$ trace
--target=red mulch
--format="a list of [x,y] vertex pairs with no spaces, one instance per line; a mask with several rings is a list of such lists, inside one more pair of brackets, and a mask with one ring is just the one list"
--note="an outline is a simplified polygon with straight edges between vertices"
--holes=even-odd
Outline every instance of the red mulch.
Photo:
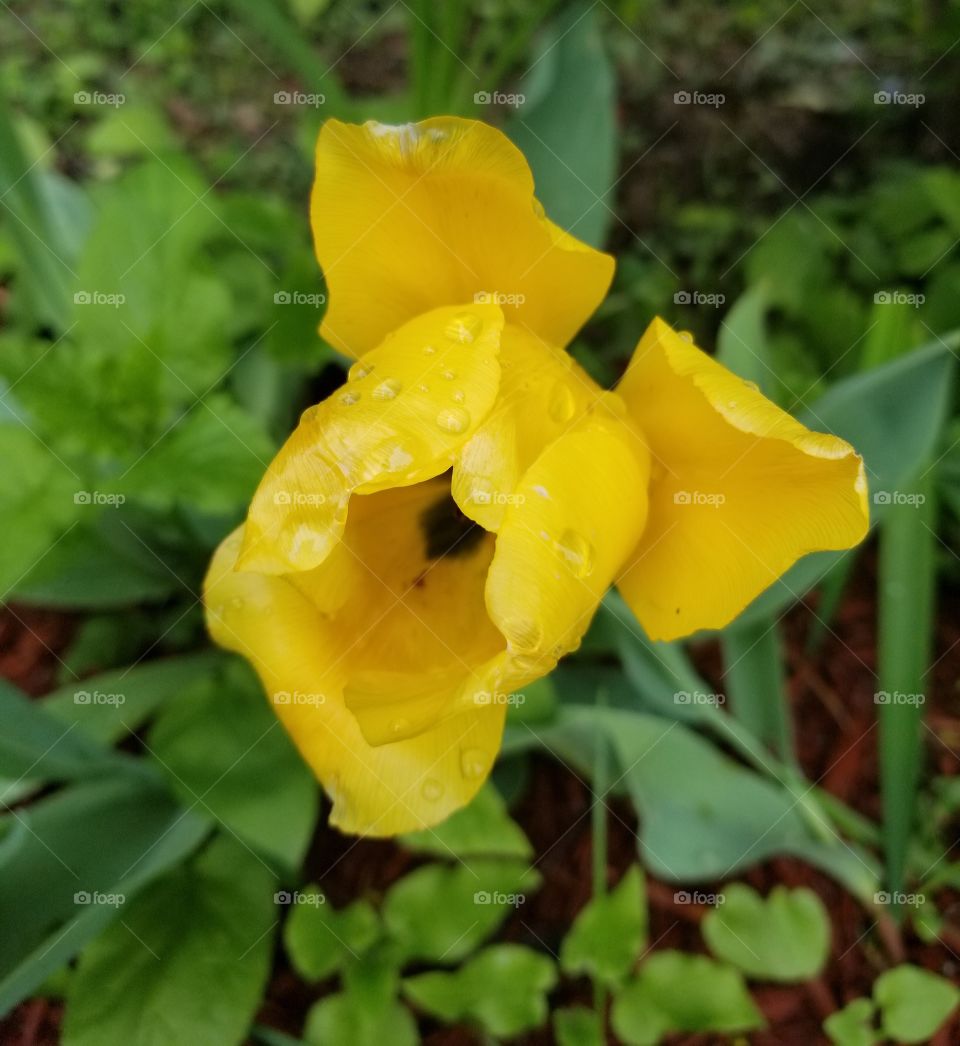
[[[800,760],[806,773],[864,815],[878,817],[876,708],[874,704],[875,618],[873,563],[866,556],[833,626],[816,655],[806,654],[806,642],[813,615],[802,606],[793,609],[784,620],[789,680]],[[878,972],[906,960],[957,980],[960,969],[960,898],[945,891],[936,899],[941,913],[955,917],[942,944],[930,945],[865,909],[830,878],[794,859],[780,858],[756,866],[742,877],[763,893],[779,883],[808,886],[817,892],[831,914],[834,937],[830,962],[820,979],[801,986],[753,986],[754,996],[771,1028],[748,1039],[755,1046],[813,1046],[826,1041],[820,1029],[823,1017],[859,995],[868,994]],[[544,886],[507,922],[504,937],[555,953],[572,919],[589,898],[591,876],[590,793],[578,779],[556,763],[538,757],[528,790],[514,813],[536,848]],[[346,838],[330,828],[320,827],[308,858],[307,878],[320,876],[327,894],[337,906],[359,896],[378,897],[417,861],[390,842]],[[960,703],[957,699],[960,652],[960,593],[942,591],[934,672],[927,705],[928,723],[946,745],[927,734],[927,773],[952,774],[960,772]],[[0,673],[35,695],[53,686],[57,665],[55,654],[65,647],[75,623],[66,614],[16,608],[0,613]],[[706,909],[673,903],[675,885],[649,880],[650,938],[655,947],[704,951],[698,925]],[[308,1009],[331,985],[307,986],[291,972],[280,955],[259,1020],[296,1036]],[[7,1046],[55,1045],[62,1006],[54,1002],[31,999],[0,1024],[0,1042]],[[614,802],[609,824],[609,879],[612,885],[636,858],[633,815],[627,803]],[[458,1046],[478,1041],[469,1031],[424,1021],[421,1028],[428,1046]],[[591,987],[584,982],[565,982],[554,995],[553,1006],[591,1002]],[[697,666],[720,689],[720,655],[715,643],[695,650]],[[670,1041],[685,1046],[717,1046],[730,1040],[710,1035],[686,1035]],[[960,1017],[938,1033],[934,1046],[960,1042]],[[553,1041],[548,1030],[523,1040],[537,1045]],[[720,888],[720,883],[701,886],[705,892]]]

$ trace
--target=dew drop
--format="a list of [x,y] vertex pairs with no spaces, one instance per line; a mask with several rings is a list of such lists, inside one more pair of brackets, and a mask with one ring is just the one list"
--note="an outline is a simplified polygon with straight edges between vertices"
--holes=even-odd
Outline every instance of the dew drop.
[[684,341],[690,343],[694,343],[694,338],[691,332],[687,331],[678,332],[680,338]]
[[229,601],[230,608],[234,610],[241,610],[245,605],[245,600],[240,596],[234,596]]
[[464,433],[470,424],[470,416],[468,412],[461,408],[449,408],[441,411],[437,416],[436,420],[439,427],[445,431],[456,434]]
[[482,319],[473,313],[461,313],[454,317],[446,327],[444,333],[449,340],[461,344],[472,343],[480,332],[482,328]]
[[381,382],[373,391],[374,398],[380,400],[392,400],[400,391],[402,387],[400,382],[396,379],[388,378]]
[[465,393],[461,390],[457,390],[453,392],[452,397],[453,400],[458,403],[463,403],[465,400]]
[[542,638],[542,631],[538,623],[529,619],[508,619],[504,624],[504,631],[512,647],[521,651],[529,651],[538,647]]
[[432,345],[424,345],[423,354],[429,356],[436,354],[436,348]]
[[551,389],[548,408],[550,416],[554,421],[561,424],[569,421],[575,412],[576,405],[573,393],[565,381],[559,379]]
[[409,730],[410,725],[408,720],[403,718],[397,718],[389,722],[389,733],[395,736],[399,736]]
[[423,783],[421,789],[421,794],[423,798],[429,801],[435,801],[440,799],[444,793],[444,788],[440,781],[434,778],[427,778]]
[[417,386],[417,387],[420,392],[425,393],[429,392],[429,388],[426,384],[422,383]]
[[352,365],[348,371],[348,381],[358,381],[368,376],[374,369],[372,365],[365,364],[361,360]]
[[565,530],[554,546],[576,578],[585,578],[592,573],[594,566],[594,548],[581,534],[573,530]]
[[340,395],[339,402],[346,406],[350,406],[356,404],[360,399],[360,394],[349,391]]
[[760,392],[760,387],[757,382],[748,380],[744,382],[747,388],[751,389],[753,391]]
[[486,774],[489,764],[486,753],[481,748],[469,747],[462,750],[460,757],[460,766],[464,777],[474,779],[480,778]]
[[456,377],[456,373],[449,369],[442,372],[442,375],[445,380],[454,380]]
[[315,420],[319,411],[318,405],[314,405],[305,409],[300,416],[300,424],[309,424]]

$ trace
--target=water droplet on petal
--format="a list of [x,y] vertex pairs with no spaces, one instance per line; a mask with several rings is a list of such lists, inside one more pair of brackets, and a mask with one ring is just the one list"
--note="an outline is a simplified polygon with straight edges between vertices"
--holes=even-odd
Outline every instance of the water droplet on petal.
[[368,376],[374,369],[372,365],[365,364],[361,360],[352,365],[348,371],[348,381],[358,381]]
[[441,411],[437,416],[436,420],[439,427],[445,431],[456,434],[464,433],[470,425],[470,416],[468,412],[461,408],[449,408]]
[[574,396],[570,388],[564,380],[558,380],[554,385],[550,393],[548,409],[550,416],[555,422],[562,424],[570,420],[576,409],[576,404]]
[[538,622],[528,619],[508,619],[504,624],[504,631],[512,647],[518,650],[525,651],[533,650],[539,646],[542,638],[542,630]]
[[454,317],[447,326],[444,333],[449,340],[462,344],[472,343],[481,331],[483,324],[481,318],[472,313],[462,313]]
[[408,731],[410,726],[409,721],[403,718],[398,718],[393,720],[389,724],[389,731],[393,736],[398,736]]
[[758,383],[754,381],[747,380],[743,383],[747,386],[746,387],[754,391],[760,392],[760,387]]
[[241,610],[245,605],[245,600],[240,596],[234,596],[229,601],[230,608],[234,610]]
[[580,534],[573,530],[565,530],[554,546],[576,578],[585,578],[593,572],[595,552],[592,545]]
[[694,338],[691,332],[687,331],[681,331],[677,333],[681,339],[689,343],[694,343]]
[[423,798],[429,801],[436,801],[440,799],[444,793],[444,787],[441,782],[434,778],[428,778],[422,783],[421,792]]
[[447,380],[454,380],[456,377],[456,373],[452,370],[448,369],[442,372],[443,378]]
[[432,345],[424,345],[423,351],[424,355],[434,355],[436,352],[436,348]]
[[460,758],[461,771],[465,777],[474,779],[482,777],[486,774],[489,766],[489,760],[483,749],[470,747],[462,750]]
[[429,392],[429,388],[426,384],[422,383],[417,386],[419,391],[425,393]]
[[452,397],[453,400],[458,403],[463,403],[465,400],[465,393],[461,390],[457,390],[453,392]]
[[315,420],[319,411],[318,405],[314,405],[305,409],[300,416],[300,424],[309,424]]
[[346,406],[350,406],[356,404],[360,399],[360,394],[349,391],[340,395],[339,402]]
[[543,206],[538,199],[534,198],[532,202],[532,206],[534,213],[537,217],[542,219],[545,218],[545,211]]
[[381,382],[373,391],[374,398],[381,400],[392,400],[400,392],[402,387],[400,382],[396,379],[388,378]]

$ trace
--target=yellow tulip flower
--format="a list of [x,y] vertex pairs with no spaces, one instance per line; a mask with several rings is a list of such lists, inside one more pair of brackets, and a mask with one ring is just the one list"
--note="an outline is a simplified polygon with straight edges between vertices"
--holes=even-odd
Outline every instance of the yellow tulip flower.
[[344,388],[307,412],[260,482],[245,523],[217,549],[204,588],[213,639],[250,659],[279,716],[333,801],[331,821],[345,831],[385,836],[437,823],[471,799],[490,772],[499,747],[509,695],[549,672],[561,656],[577,648],[606,589],[615,582],[651,637],[662,640],[724,625],[807,551],[851,547],[868,529],[862,461],[842,439],[809,431],[660,320],[651,323],[615,393],[600,389],[563,349],[603,298],[612,277],[614,260],[567,235],[543,215],[523,155],[498,130],[474,121],[440,118],[400,127],[326,122],[318,141],[310,220],[331,303],[320,331],[329,342],[356,359]]

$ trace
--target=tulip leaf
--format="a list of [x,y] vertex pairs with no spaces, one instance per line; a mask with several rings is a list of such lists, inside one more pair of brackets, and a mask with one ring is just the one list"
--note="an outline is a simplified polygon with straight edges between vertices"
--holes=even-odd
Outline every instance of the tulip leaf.
[[415,852],[440,857],[456,856],[461,858],[481,856],[514,857],[527,860],[533,856],[533,849],[523,831],[508,814],[505,802],[495,787],[489,783],[481,789],[470,803],[433,828],[410,833],[401,837],[400,842],[407,848]]
[[873,1001],[863,998],[859,998],[852,1001],[842,1009],[830,1015],[823,1023],[823,1027],[833,1046],[872,1046],[879,1041],[878,1032],[871,1026],[875,1009]]
[[495,859],[476,859],[450,867],[435,863],[417,869],[392,886],[385,898],[382,913],[388,932],[409,959],[420,959],[451,964],[461,961],[493,933],[515,908],[525,903],[527,895],[538,888],[541,880],[538,873],[523,862]]
[[611,986],[618,986],[631,970],[646,943],[647,919],[644,876],[639,867],[633,864],[627,871],[615,889],[591,900],[577,916],[561,947],[560,960],[562,969],[569,975],[585,975]]
[[829,954],[830,938],[829,918],[819,897],[811,890],[804,888],[792,890],[777,885],[766,899],[746,884],[734,883],[724,889],[724,903],[706,914],[702,924],[704,939],[715,956],[730,963],[755,979],[779,981],[800,981],[815,977],[823,967]]
[[294,902],[284,928],[284,943],[291,962],[300,976],[309,981],[319,980],[342,968],[351,958],[357,958],[372,945],[381,932],[377,912],[366,901],[360,900],[342,909],[334,909],[317,886],[311,886],[290,895]]
[[613,1003],[612,1022],[615,1032],[627,1046],[653,1046],[671,1032],[707,1032],[740,1033],[764,1027],[764,1020],[753,1001],[739,972],[705,957],[667,950],[655,953],[644,964],[637,976],[618,992]]
[[222,836],[197,858],[155,883],[125,909],[122,920],[115,923],[83,953],[69,989],[63,1032],[63,1046],[128,1046],[153,1042],[160,1028],[165,1046],[233,1046],[242,1041],[260,1000],[269,972],[275,911],[272,899],[273,877],[252,854],[233,840]]
[[500,1038],[512,1037],[540,1026],[546,1021],[548,1012],[546,995],[555,985],[557,978],[555,966],[549,958],[523,946],[512,944],[500,944],[485,949],[455,972],[430,972],[403,980],[404,995],[419,1008],[447,1022],[466,1020],[474,1022],[490,1035]]
[[533,171],[537,196],[551,219],[578,238],[598,247],[603,244],[613,214],[611,190],[616,176],[617,152],[615,78],[612,64],[605,50],[598,13],[584,4],[574,4],[556,19],[544,32],[527,76],[522,79],[516,93],[524,99],[504,129],[525,155]]
[[889,1038],[901,1043],[922,1043],[933,1037],[939,1027],[954,1011],[960,1001],[960,989],[946,979],[921,968],[910,965],[901,965],[882,974],[874,984],[873,997],[881,1012],[881,1024],[884,1034]]
[[595,1011],[583,1006],[575,1006],[555,1010],[553,1014],[553,1027],[557,1043],[561,1046],[605,1046],[605,1037],[600,1017]]
[[165,705],[149,734],[149,752],[184,802],[223,824],[248,845],[291,872],[303,857],[317,815],[318,797],[316,783],[245,667],[234,661],[220,677],[209,677]]
[[129,901],[143,886],[194,849],[209,830],[202,818],[177,806],[151,775],[130,773],[77,784],[0,818],[0,825],[20,826],[27,833],[5,858],[0,884],[0,1014],[37,989],[50,974],[67,963],[87,942],[118,916],[119,908],[108,900],[122,897]]

